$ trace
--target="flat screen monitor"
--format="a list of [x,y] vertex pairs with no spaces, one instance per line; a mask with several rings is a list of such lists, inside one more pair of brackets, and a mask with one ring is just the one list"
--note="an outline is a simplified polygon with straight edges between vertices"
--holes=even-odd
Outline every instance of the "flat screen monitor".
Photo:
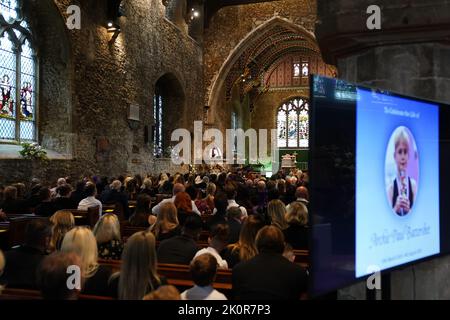
[[311,295],[317,296],[346,286],[363,279],[376,271],[387,272],[399,267],[450,252],[450,213],[448,181],[450,177],[450,136],[448,126],[450,122],[450,107],[444,104],[351,84],[343,80],[311,76],[310,139],[310,194],[311,246],[310,250],[311,272]]

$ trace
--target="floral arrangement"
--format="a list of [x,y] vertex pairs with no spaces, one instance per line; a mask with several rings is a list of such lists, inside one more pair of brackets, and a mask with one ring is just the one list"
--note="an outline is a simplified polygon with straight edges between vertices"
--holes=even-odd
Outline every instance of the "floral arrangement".
[[47,153],[39,144],[35,143],[21,143],[22,149],[19,153],[21,154],[24,159],[33,160],[47,160]]

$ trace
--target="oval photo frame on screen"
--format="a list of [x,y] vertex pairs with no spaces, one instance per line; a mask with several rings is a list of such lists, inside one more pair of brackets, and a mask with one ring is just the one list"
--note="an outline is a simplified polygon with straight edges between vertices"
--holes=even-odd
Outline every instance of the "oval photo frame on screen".
[[394,130],[389,139],[386,151],[385,164],[385,180],[386,192],[388,203],[393,212],[398,216],[405,216],[410,214],[413,210],[419,187],[419,156],[415,139],[413,134],[410,129],[405,126],[399,126]]

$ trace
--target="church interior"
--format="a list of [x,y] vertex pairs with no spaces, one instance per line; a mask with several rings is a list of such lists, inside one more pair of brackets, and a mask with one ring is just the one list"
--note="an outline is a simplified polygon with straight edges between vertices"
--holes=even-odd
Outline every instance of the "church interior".
[[[343,186],[330,186],[337,179],[336,172],[347,170],[354,181],[358,158],[350,152],[344,160],[337,151],[328,153],[317,147],[326,135],[315,132],[321,128],[319,107],[327,109],[314,92],[331,82],[338,106],[361,99],[353,84],[415,98],[450,104],[450,2],[443,0],[377,1],[375,8],[370,0],[0,0],[0,300],[56,299],[109,300],[261,300],[325,299],[388,300],[450,299],[450,259],[442,254],[415,264],[386,265],[389,272],[376,279],[356,276],[354,266],[350,267],[352,275],[338,276],[334,287],[314,295],[311,291],[314,267],[325,262],[316,252],[345,250],[337,242],[347,240],[330,232],[318,240],[310,235],[326,225],[313,210],[349,191]],[[396,213],[408,219],[417,218],[431,171],[425,168],[426,153],[419,150],[420,171],[410,179]],[[225,142],[229,130],[260,133],[267,132],[264,155],[249,156],[256,142],[246,133],[238,148],[237,137]],[[327,118],[330,123],[326,136],[349,138],[347,118],[336,116]],[[353,182],[352,205],[344,204],[352,214],[343,213],[340,222],[354,229],[358,195]],[[179,128],[184,134],[182,160],[176,154],[180,136],[173,133]],[[389,194],[395,212],[399,191],[396,183]],[[66,267],[75,265],[71,288]],[[352,243],[352,261],[358,261],[353,238]],[[442,110],[437,135],[445,126]],[[449,153],[441,152],[441,166]],[[423,139],[415,132],[419,148]],[[403,181],[403,170],[395,178]]]

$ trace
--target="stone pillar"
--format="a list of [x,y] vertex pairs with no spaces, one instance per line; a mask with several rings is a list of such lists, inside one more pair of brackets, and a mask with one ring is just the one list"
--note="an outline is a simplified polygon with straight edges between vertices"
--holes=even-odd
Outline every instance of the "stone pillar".
[[[357,1],[343,0],[318,1],[318,21],[316,34],[325,62],[338,66],[338,77],[355,83],[389,90],[397,93],[450,103],[450,2],[443,0],[438,1],[420,0],[407,1],[395,0],[361,0]],[[450,299],[450,257],[442,257],[391,273],[391,299]],[[381,8],[381,30],[368,30],[366,23],[370,15],[366,13],[367,8],[374,3]],[[364,299],[363,290],[346,289],[340,291],[340,296],[348,296],[349,292],[358,293],[355,298]]]

